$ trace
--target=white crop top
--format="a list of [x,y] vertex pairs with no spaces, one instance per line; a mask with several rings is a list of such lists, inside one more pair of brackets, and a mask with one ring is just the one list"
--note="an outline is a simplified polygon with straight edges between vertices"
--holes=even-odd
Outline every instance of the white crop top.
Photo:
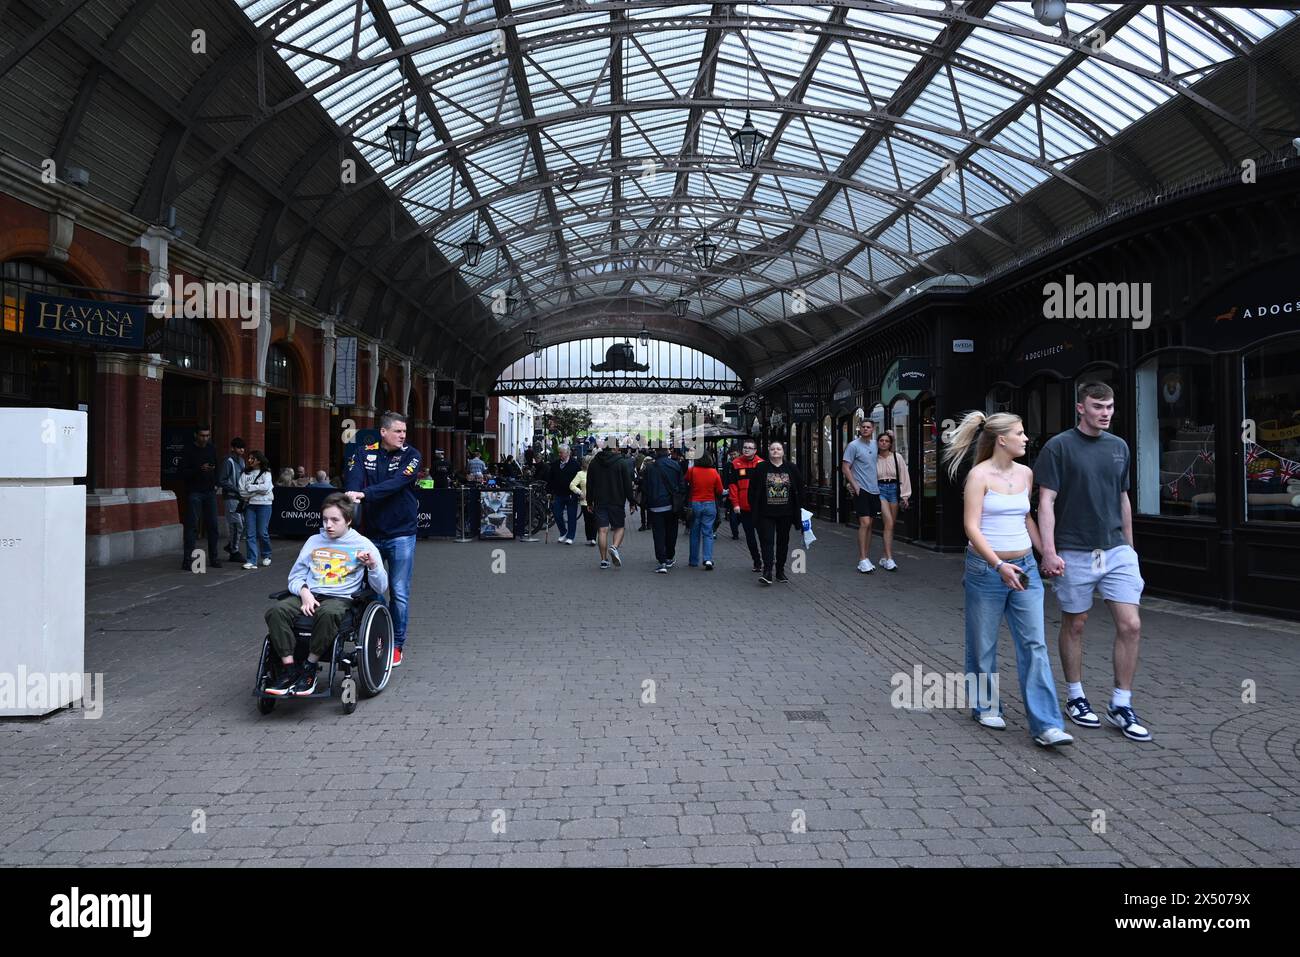
[[1025,518],[1030,509],[1029,492],[1027,488],[1018,493],[1004,494],[989,490],[985,494],[980,526],[980,531],[994,551],[1013,551],[1029,549],[1031,545]]

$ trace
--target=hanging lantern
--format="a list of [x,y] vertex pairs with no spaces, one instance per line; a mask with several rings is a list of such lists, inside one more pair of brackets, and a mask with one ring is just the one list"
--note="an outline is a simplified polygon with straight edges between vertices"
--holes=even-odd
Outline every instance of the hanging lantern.
[[539,333],[534,327],[528,327],[523,333],[525,343],[529,349],[536,350],[538,349],[540,338]]
[[418,142],[419,136],[418,130],[409,123],[403,110],[398,122],[388,127],[385,135],[395,164],[401,166],[407,165],[413,160]]
[[755,169],[767,137],[759,131],[752,123],[748,110],[744,122],[738,130],[730,135],[740,167],[745,170],[751,170]]
[[460,244],[465,259],[466,266],[473,268],[477,266],[480,258],[485,248],[484,244],[477,238],[476,227],[469,237]]
[[693,247],[697,260],[703,270],[708,270],[712,268],[717,255],[718,245],[709,239],[706,231]]
[[643,321],[639,336],[639,341],[642,346],[645,347],[649,345],[649,337],[647,329]]
[[676,317],[682,319],[686,317],[689,309],[689,299],[683,297],[679,297],[673,301],[673,310]]

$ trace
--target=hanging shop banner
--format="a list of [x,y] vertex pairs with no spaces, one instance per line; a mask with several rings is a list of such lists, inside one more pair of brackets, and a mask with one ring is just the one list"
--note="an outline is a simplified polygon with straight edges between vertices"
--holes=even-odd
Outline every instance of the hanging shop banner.
[[144,348],[148,311],[145,306],[58,297],[28,291],[22,316],[23,333],[27,336],[98,349],[135,350]]
[[898,373],[899,385],[902,390],[910,393],[914,392],[918,394],[931,389],[931,373],[929,359],[924,357],[900,357],[898,361]]
[[1064,323],[1054,322],[1041,322],[1032,327],[1021,339],[1013,349],[1009,358],[1011,382],[1021,386],[1040,372],[1051,372],[1063,378],[1071,378],[1088,362],[1088,352],[1086,342],[1080,332]]
[[354,337],[339,337],[336,341],[334,386],[335,390],[334,402],[338,405],[347,407],[356,403],[358,338]]
[[1300,328],[1300,257],[1293,256],[1257,270],[1230,283],[1201,303],[1186,319],[1186,344],[1218,351],[1232,351],[1249,346],[1267,337]]
[[856,407],[856,391],[849,379],[840,378],[835,384],[830,393],[830,410],[833,417],[852,413]]
[[[881,381],[881,402],[887,405],[900,394],[911,400],[918,398],[925,388],[916,388],[904,384],[901,378],[902,364],[906,357],[901,357],[893,362],[887,369]],[[925,375],[928,383],[928,362],[925,369]]]
[[466,432],[471,431],[471,390],[457,388],[455,392],[455,430]]
[[447,429],[455,428],[455,386],[452,380],[437,380],[435,386],[435,401],[433,422],[434,428]]
[[470,431],[474,433],[483,433],[485,429],[487,405],[487,397],[475,394],[471,396],[471,422]]
[[514,496],[513,492],[495,491],[485,491],[480,493],[480,539],[514,539]]
[[807,422],[816,421],[818,401],[816,394],[798,394],[790,396],[789,403],[791,422]]

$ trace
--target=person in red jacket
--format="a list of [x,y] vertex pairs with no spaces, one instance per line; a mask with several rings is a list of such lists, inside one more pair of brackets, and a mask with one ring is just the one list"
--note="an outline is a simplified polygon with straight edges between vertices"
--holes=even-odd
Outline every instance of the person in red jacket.
[[753,572],[761,573],[763,568],[761,555],[755,531],[755,527],[748,497],[749,482],[754,470],[764,459],[758,456],[756,439],[746,438],[742,445],[742,454],[731,462],[731,483],[729,489],[732,506],[739,511],[753,565]]
[[692,516],[690,532],[690,567],[698,567],[701,557],[701,542],[704,569],[712,570],[714,566],[712,559],[714,536],[714,527],[719,501],[723,494],[721,478],[710,455],[706,453],[699,457],[687,474]]

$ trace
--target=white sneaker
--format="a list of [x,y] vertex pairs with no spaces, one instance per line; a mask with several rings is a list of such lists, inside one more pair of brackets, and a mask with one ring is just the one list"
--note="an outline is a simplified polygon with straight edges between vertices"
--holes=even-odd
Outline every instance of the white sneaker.
[[982,726],[999,730],[1005,729],[1006,725],[1005,720],[1000,716],[991,712],[982,712],[976,719]]
[[869,559],[862,559],[857,566],[857,570],[862,573],[870,573],[875,570],[875,566],[871,563]]
[[621,557],[618,548],[611,546],[608,549],[610,558],[614,566],[617,567],[621,566]]
[[571,537],[568,538],[564,540],[566,544],[571,545],[575,543],[573,538]]
[[242,565],[243,570],[255,570],[257,567],[253,562],[247,562]]
[[880,567],[886,570],[894,571],[897,567],[896,562],[890,558],[885,558],[880,563]]
[[1046,747],[1051,747],[1059,745],[1064,745],[1073,743],[1073,737],[1059,728],[1048,728],[1039,734],[1034,736],[1034,741],[1041,746]]
[[262,559],[261,564],[264,566],[269,566],[272,562],[271,558],[266,558]]

